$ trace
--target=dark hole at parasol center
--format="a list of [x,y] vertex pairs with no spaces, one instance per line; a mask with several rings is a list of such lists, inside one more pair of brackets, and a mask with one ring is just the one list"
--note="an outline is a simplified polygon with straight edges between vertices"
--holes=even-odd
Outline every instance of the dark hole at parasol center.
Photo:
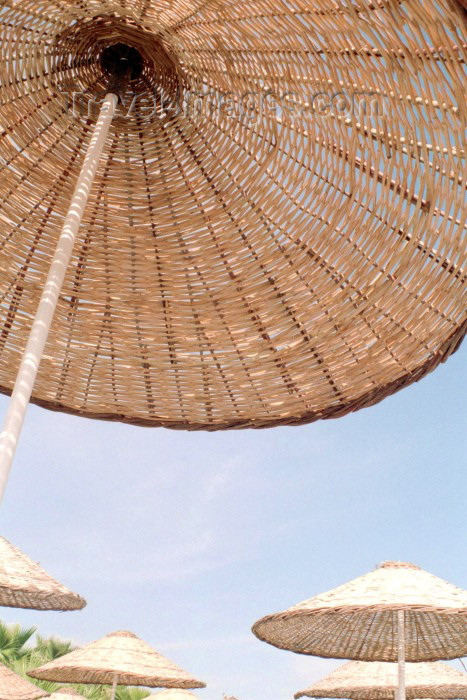
[[104,49],[100,58],[101,67],[110,79],[116,79],[124,77],[130,82],[139,78],[143,70],[144,63],[141,55],[137,49],[122,43],[118,43]]

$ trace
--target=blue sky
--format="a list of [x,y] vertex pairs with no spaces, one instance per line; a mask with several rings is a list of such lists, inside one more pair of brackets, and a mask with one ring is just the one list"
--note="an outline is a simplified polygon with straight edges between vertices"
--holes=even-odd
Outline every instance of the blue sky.
[[[177,432],[104,423],[30,408],[2,511],[2,534],[88,600],[88,607],[75,614],[2,609],[4,621],[38,626],[42,634],[56,634],[84,644],[117,629],[130,629],[209,685],[199,698],[221,700],[223,691],[244,700],[285,700],[341,663],[300,656],[278,650],[256,640],[249,630],[255,620],[369,571],[384,559],[408,560],[464,588],[467,576],[466,556],[465,363],[466,346],[430,376],[378,405],[341,419],[292,428],[208,434]],[[6,398],[0,397],[0,412],[5,412]]]

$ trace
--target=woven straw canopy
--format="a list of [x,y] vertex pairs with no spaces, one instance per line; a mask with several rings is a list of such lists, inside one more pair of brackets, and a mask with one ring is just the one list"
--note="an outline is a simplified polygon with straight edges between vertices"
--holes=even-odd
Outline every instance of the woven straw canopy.
[[29,673],[33,678],[58,682],[112,684],[116,675],[118,684],[154,687],[194,688],[203,688],[205,684],[193,678],[186,672],[158,653],[132,633],[127,631],[117,631],[99,640],[50,662]]
[[406,661],[430,661],[460,657],[467,654],[467,592],[452,585],[410,564],[387,561],[374,571],[326,593],[316,596],[285,611],[264,617],[254,625],[253,631],[260,639],[280,648],[300,653],[325,657],[357,659],[367,661],[397,661],[397,611],[405,610]]
[[[295,698],[305,697],[326,698],[354,698],[360,700],[393,700],[395,692],[398,686],[398,674],[397,665],[392,663],[364,662],[357,662],[353,661],[339,668],[324,679],[316,683],[306,690],[296,694]],[[467,698],[467,674],[459,671],[445,664],[438,663],[410,663],[406,665],[406,695],[408,699],[423,698]]]
[[89,99],[107,88],[101,59],[107,48],[121,44],[136,50],[143,69],[114,122],[67,275],[32,399],[40,405],[91,417],[191,429],[261,427],[335,417],[376,402],[431,371],[457,348],[466,330],[463,288],[465,171],[464,166],[464,9],[454,0],[364,1],[184,0],[3,0],[0,12],[0,389],[9,393],[51,257],[97,114]]
[[40,610],[78,610],[86,606],[86,601],[54,579],[36,563],[29,558],[4,538],[0,536],[0,606],[22,608],[30,608]]
[[35,700],[47,696],[48,693],[39,688],[17,674],[2,664],[0,664],[0,700]]

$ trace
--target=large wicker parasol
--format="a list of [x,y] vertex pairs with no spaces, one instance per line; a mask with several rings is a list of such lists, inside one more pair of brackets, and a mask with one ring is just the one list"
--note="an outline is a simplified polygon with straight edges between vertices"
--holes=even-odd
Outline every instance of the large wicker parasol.
[[11,670],[2,664],[0,664],[0,700],[36,700],[45,697],[49,693],[34,685]]
[[[374,403],[430,372],[457,348],[467,328],[462,296],[465,217],[464,121],[464,10],[456,0],[413,0],[409,3],[367,0],[251,1],[221,0],[3,0],[0,21],[0,208],[1,228],[0,387],[10,393],[56,244],[61,238],[31,337],[4,438],[5,461],[11,458],[44,345],[44,356],[32,397],[39,405],[97,418],[191,429],[263,427],[335,417]],[[90,97],[108,92],[95,131],[97,111]],[[111,124],[119,95],[126,96]]]
[[126,631],[117,631],[101,639],[52,661],[28,673],[31,677],[55,682],[113,684],[112,699],[114,696],[117,683],[138,686],[177,688],[204,688],[205,684],[195,679],[153,649],[146,643],[130,632]]
[[[398,684],[398,674],[397,665],[392,663],[364,662],[355,661],[344,665],[333,672],[323,680],[319,681],[306,690],[296,693],[295,698],[307,697],[318,698],[351,698],[357,700],[393,700]],[[406,694],[411,700],[417,698],[435,698],[439,699],[454,698],[467,698],[467,674],[441,663],[409,663],[406,667]]]
[[467,592],[448,583],[411,564],[387,561],[374,571],[326,593],[314,597],[283,612],[265,616],[254,625],[253,631],[260,639],[280,648],[304,654],[371,661],[399,661],[399,681],[401,694],[404,686],[404,661],[429,661],[459,657],[467,654]]
[[20,608],[31,608],[39,610],[80,610],[87,604],[85,600],[68,589],[49,575],[44,569],[24,554],[4,538],[0,536],[0,606]]

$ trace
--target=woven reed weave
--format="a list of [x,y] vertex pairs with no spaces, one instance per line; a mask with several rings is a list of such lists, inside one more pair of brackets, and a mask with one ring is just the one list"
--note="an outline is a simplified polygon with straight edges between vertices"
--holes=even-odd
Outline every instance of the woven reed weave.
[[117,631],[82,648],[65,655],[29,672],[30,676],[38,679],[58,682],[112,684],[116,673],[118,683],[123,684],[153,687],[202,688],[205,684],[195,679],[153,649],[146,643],[130,632],[126,631]]
[[39,688],[17,674],[2,664],[0,664],[0,700],[35,700],[47,696],[48,693]]
[[40,610],[80,610],[86,605],[86,601],[54,579],[42,568],[4,538],[0,536],[0,606],[22,608],[30,608]]
[[[84,91],[87,97],[106,88],[99,61],[104,47],[123,42],[140,50],[145,70],[134,86],[138,99],[128,120],[120,113],[114,122],[60,300],[32,399],[43,406],[97,418],[192,429],[261,427],[335,417],[372,404],[427,374],[457,348],[467,328],[463,299],[465,208],[464,96],[465,40],[464,10],[456,0],[338,0],[248,0],[1,0],[0,29],[0,386],[10,392],[38,298],[96,116],[73,117],[65,92]],[[174,104],[181,95],[192,108],[179,110],[143,102],[159,87]],[[225,96],[222,108],[211,98],[189,101],[188,95],[204,90]]]
[[180,689],[167,689],[151,695],[157,700],[200,700],[200,697],[188,691]]
[[408,563],[386,562],[374,571],[326,593],[316,596],[285,611],[264,617],[254,625],[253,631],[260,639],[280,648],[300,653],[333,658],[344,658],[368,661],[398,661],[397,634],[397,611],[405,610],[406,661],[431,661],[461,657],[467,654],[467,592],[448,583]]
[[[364,662],[357,662],[353,661],[339,668],[324,679],[314,684],[308,689],[295,694],[295,698],[305,697],[326,698],[354,698],[360,700],[393,700],[398,687],[398,672],[397,665],[392,663]],[[467,674],[441,663],[410,663],[406,665],[406,695],[409,700],[417,698],[467,698]]]

